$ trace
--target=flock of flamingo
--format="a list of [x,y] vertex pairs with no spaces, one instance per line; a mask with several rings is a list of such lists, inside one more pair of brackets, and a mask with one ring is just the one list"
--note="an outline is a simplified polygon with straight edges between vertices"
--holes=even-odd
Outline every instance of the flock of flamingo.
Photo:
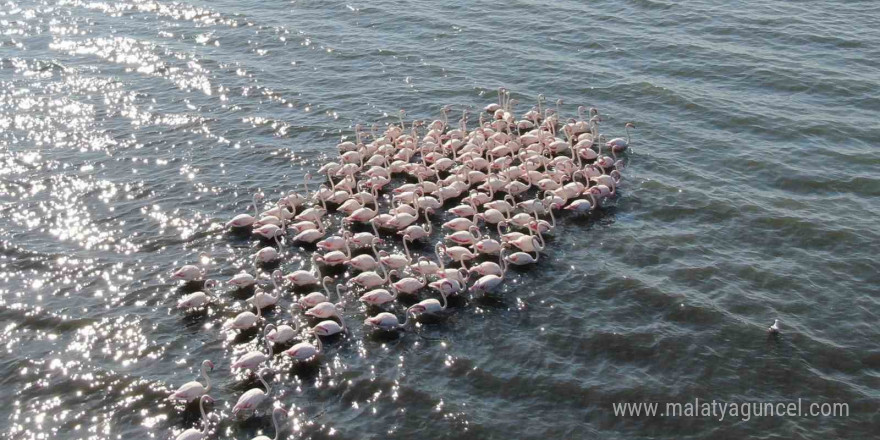
[[[240,313],[222,326],[222,332],[258,330],[268,349],[248,351],[232,363],[230,368],[255,371],[262,386],[245,391],[231,410],[235,417],[249,417],[268,400],[272,390],[264,375],[277,347],[294,363],[316,362],[325,349],[320,339],[348,331],[341,311],[350,296],[363,303],[364,323],[371,331],[388,333],[405,332],[415,320],[446,315],[449,297],[492,294],[503,284],[510,266],[536,265],[545,246],[545,237],[554,234],[558,209],[582,214],[598,208],[605,200],[616,196],[624,162],[617,157],[629,147],[631,123],[625,123],[626,138],[607,139],[598,131],[602,118],[596,108],[578,107],[578,118],[562,119],[559,99],[555,108],[546,108],[542,94],[533,108],[517,119],[509,90],[500,88],[497,101],[480,112],[477,126],[468,128],[468,109],[455,126],[449,124],[450,106],[442,108],[442,118],[429,123],[415,119],[407,125],[401,110],[398,124],[391,124],[381,133],[375,124],[369,134],[359,125],[355,127],[355,140],[338,143],[339,158],[316,171],[325,181],[314,193],[307,187],[312,175],[307,175],[303,193],[292,191],[261,211],[265,196],[259,192],[253,196],[253,214],[241,213],[225,224],[229,230],[262,239],[264,245],[253,256],[254,273],[241,272],[227,281],[232,290],[254,293],[247,301],[252,310]],[[203,405],[210,401],[212,361],[202,362],[201,381],[187,382],[168,397],[183,404],[198,401],[203,429],[191,428],[177,435],[178,440],[204,439],[210,424]],[[178,300],[177,307],[187,312],[198,311],[211,303],[217,285],[200,265],[186,265],[174,271],[171,278],[199,289]],[[312,269],[284,273],[276,268],[284,256],[285,243],[295,243],[312,252]],[[310,324],[299,329],[286,323],[267,324],[261,310],[278,306],[281,298],[288,295],[294,306],[289,313]],[[277,440],[288,412],[276,407],[272,414]],[[334,210],[342,220],[338,235],[326,235]],[[401,239],[403,252],[377,249],[392,239]],[[412,254],[410,247],[433,249],[433,259]],[[434,219],[442,236],[433,248],[424,244],[435,234]],[[270,271],[271,291],[262,287],[260,271]],[[419,300],[429,291],[439,296]],[[322,273],[345,272],[337,278]],[[394,312],[402,309],[403,321]],[[254,440],[270,440],[262,435]],[[333,293],[328,285],[336,283]]]

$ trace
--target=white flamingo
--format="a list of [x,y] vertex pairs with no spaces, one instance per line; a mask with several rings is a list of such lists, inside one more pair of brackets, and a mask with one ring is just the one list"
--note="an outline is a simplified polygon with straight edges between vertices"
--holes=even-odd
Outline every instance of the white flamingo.
[[[231,369],[244,369],[253,370],[257,368],[269,359],[269,355],[258,350],[251,350],[241,356],[231,364]],[[264,329],[263,334],[266,351],[271,354],[270,340],[268,338],[268,332],[275,326],[266,326]]]
[[201,365],[200,375],[205,381],[205,385],[203,385],[197,381],[191,381],[186,383],[181,386],[173,393],[169,396],[169,400],[188,402],[197,399],[210,392],[212,385],[210,379],[207,374],[209,368],[212,372],[215,366],[211,360],[204,360]]
[[258,307],[256,315],[253,312],[247,311],[239,313],[236,317],[223,325],[222,330],[226,331],[234,329],[245,330],[254,327],[261,318],[261,311]]
[[301,362],[308,361],[323,353],[323,345],[319,336],[316,340],[316,346],[308,342],[301,342],[284,351],[283,354],[291,358],[295,361]]
[[276,327],[274,324],[267,324],[265,330],[265,338],[269,341],[275,344],[284,344],[293,339],[296,335],[295,329],[289,325],[280,325]]
[[216,288],[217,282],[210,279],[205,281],[202,291],[193,292],[187,295],[178,301],[177,307],[183,309],[190,309],[202,307],[210,302],[210,296],[212,293],[212,289]]
[[287,412],[284,408],[280,407],[276,407],[273,411],[272,419],[275,432],[274,438],[270,439],[268,436],[262,435],[255,437],[251,440],[279,440],[280,432],[282,431],[281,420],[287,417]]
[[364,322],[365,324],[384,331],[399,330],[405,329],[409,321],[409,317],[412,311],[407,310],[405,317],[404,322],[400,323],[396,315],[389,312],[382,312],[372,317],[366,318]]
[[253,413],[257,408],[268,396],[271,392],[271,387],[266,381],[263,376],[265,369],[258,373],[258,378],[265,388],[265,391],[258,388],[251,388],[241,395],[232,410],[233,415],[237,415],[242,412],[247,413]]
[[262,192],[257,192],[251,197],[255,215],[251,215],[246,213],[239,214],[225,224],[227,228],[240,228],[252,226],[259,215],[258,203],[263,200],[264,196]]
[[[196,281],[201,280],[205,275],[205,269],[195,265],[184,265],[172,273],[171,278],[172,280],[191,281]],[[208,253],[199,253],[199,261],[206,261],[209,257]]]
[[205,412],[204,407],[204,402],[213,402],[213,398],[208,395],[203,395],[199,400],[199,406],[203,428],[200,430],[193,428],[187,429],[176,437],[176,440],[201,440],[206,437],[209,424],[209,421]]

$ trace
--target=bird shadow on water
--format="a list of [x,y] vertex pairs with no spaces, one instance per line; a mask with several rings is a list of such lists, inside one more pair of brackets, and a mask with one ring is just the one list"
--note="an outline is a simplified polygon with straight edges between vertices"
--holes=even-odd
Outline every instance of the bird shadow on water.
[[268,262],[264,262],[256,264],[258,268],[264,271],[269,272],[273,271],[281,266],[281,264],[284,259],[282,258],[276,258],[275,260]]
[[190,311],[183,315],[181,320],[185,328],[190,329],[200,329],[206,320],[210,313],[207,307],[202,308]]
[[[193,399],[184,405],[183,411],[177,411],[178,404],[170,406],[171,413],[178,414],[179,418],[175,424],[176,426],[187,427],[191,427],[199,425],[201,421],[201,416],[199,404],[199,399]],[[205,412],[210,413],[213,409],[214,403],[208,402],[205,405]]]
[[606,225],[615,222],[618,210],[616,203],[603,205],[586,213],[578,214],[562,215],[559,220],[569,224],[581,226],[593,226]]
[[389,343],[394,343],[394,346],[401,341],[403,332],[401,329],[391,329],[387,330],[379,329],[373,329],[367,332],[367,338],[371,341],[384,344]]
[[[243,392],[255,388],[263,389],[262,383],[259,379],[257,373],[252,370],[245,370],[245,372],[232,376],[236,379],[228,388],[236,392]],[[269,375],[263,376],[268,379]]]
[[499,293],[486,293],[474,296],[472,301],[479,306],[492,309],[498,309],[500,310],[508,308],[510,305],[507,298],[503,295]]
[[238,420],[236,424],[240,429],[253,433],[259,430],[272,430],[273,425],[271,411],[266,409],[262,410],[258,410],[251,416],[241,420]]
[[192,281],[187,281],[176,287],[177,294],[187,294],[202,290],[203,290],[205,284],[205,280],[194,280]]
[[240,330],[233,339],[232,342],[235,344],[241,344],[246,343],[251,341],[262,331],[256,327],[251,327],[251,328]]
[[250,246],[250,239],[253,234],[253,229],[250,225],[246,227],[232,228],[227,229],[224,234],[227,241],[235,242],[240,244]]
[[241,300],[246,299],[250,297],[254,294],[255,290],[255,285],[245,287],[236,289],[229,291],[229,296],[237,300]]
[[298,379],[304,383],[313,384],[320,373],[321,368],[318,361],[315,359],[309,359],[311,360],[294,362],[288,371],[289,377]]

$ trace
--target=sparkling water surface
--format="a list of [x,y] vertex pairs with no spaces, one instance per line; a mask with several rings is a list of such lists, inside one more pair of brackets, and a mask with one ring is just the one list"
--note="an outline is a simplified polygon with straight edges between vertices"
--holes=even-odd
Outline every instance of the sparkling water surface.
[[[260,344],[258,335],[221,334],[220,324],[246,308],[242,297],[222,292],[205,314],[187,317],[173,307],[181,295],[168,272],[209,252],[208,275],[223,282],[249,264],[260,242],[226,234],[221,224],[245,210],[258,187],[271,198],[301,187],[304,175],[336,155],[335,144],[357,124],[394,123],[400,108],[411,118],[436,119],[442,105],[480,108],[494,100],[498,86],[510,88],[522,114],[544,93],[551,103],[562,97],[561,115],[575,118],[578,105],[598,107],[604,116],[603,133],[622,135],[625,121],[637,124],[619,199],[584,217],[564,216],[539,265],[515,272],[498,297],[459,304],[446,321],[426,324],[398,339],[376,338],[361,326],[366,311],[353,304],[344,312],[351,334],[329,342],[327,352],[313,368],[294,367],[280,355],[273,359],[273,399],[291,411],[284,438],[335,439],[802,438],[872,438],[880,428],[880,332],[878,328],[880,219],[880,6],[870,1],[793,2],[537,1],[476,2],[434,1],[168,1],[0,0],[0,362],[0,428],[7,439],[169,438],[199,423],[198,412],[165,401],[171,389],[196,378],[202,359],[215,361],[211,438],[247,439],[262,433],[274,437],[270,410],[242,422],[229,414],[239,394],[259,383],[251,375],[229,372],[231,360]],[[733,402],[806,400],[849,403],[850,416],[729,419],[615,417],[612,402],[688,402],[695,398]],[[280,269],[310,268],[309,251],[290,246]],[[289,298],[267,316],[270,322],[289,319]],[[768,339],[766,327],[778,318],[783,332]]]

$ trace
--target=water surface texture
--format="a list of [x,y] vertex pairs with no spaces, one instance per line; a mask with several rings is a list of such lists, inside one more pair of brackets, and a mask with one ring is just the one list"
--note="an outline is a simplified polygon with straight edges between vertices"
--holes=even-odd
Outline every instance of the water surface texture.
[[[169,279],[170,270],[210,252],[209,274],[222,281],[247,266],[258,242],[226,235],[221,224],[247,207],[257,187],[273,198],[301,185],[304,175],[335,155],[335,144],[357,124],[392,123],[402,107],[410,118],[435,119],[442,105],[481,107],[494,100],[497,86],[509,87],[524,113],[542,92],[552,102],[561,97],[563,117],[575,117],[577,105],[597,106],[605,117],[602,132],[622,136],[625,121],[636,123],[620,198],[587,217],[564,217],[539,266],[516,272],[497,300],[461,304],[446,322],[427,324],[397,340],[371,338],[360,325],[365,313],[355,305],[345,312],[352,334],[329,345],[327,353],[313,369],[293,369],[277,356],[273,396],[292,413],[285,438],[342,439],[801,438],[871,438],[880,430],[880,333],[878,329],[880,152],[880,7],[872,1],[789,2],[539,1],[167,1],[3,0],[0,4],[0,379],[0,431],[10,439],[167,438],[198,423],[197,410],[185,412],[164,400],[170,390],[196,377],[202,359],[215,360],[212,438],[247,439],[261,432],[274,436],[267,410],[245,423],[231,420],[229,409],[255,379],[228,371],[232,359],[257,345],[258,338],[220,335],[220,323],[246,308],[240,298],[225,294],[204,316],[186,317],[173,307],[181,294]],[[687,402],[695,398],[737,401],[849,402],[850,416],[728,419],[615,417],[612,402]],[[282,270],[309,268],[309,253],[290,246]],[[768,339],[766,327],[778,318],[784,332]],[[268,319],[288,319],[287,300]]]

